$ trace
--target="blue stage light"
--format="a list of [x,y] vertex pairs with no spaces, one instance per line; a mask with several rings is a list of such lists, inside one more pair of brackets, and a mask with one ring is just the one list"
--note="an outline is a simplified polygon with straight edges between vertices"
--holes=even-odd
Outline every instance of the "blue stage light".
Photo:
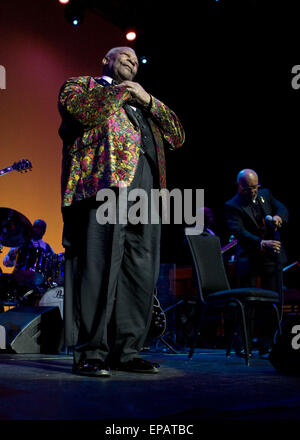
[[64,15],[65,17],[68,22],[74,26],[77,27],[83,23],[84,19],[84,5],[77,3],[69,3],[65,5]]

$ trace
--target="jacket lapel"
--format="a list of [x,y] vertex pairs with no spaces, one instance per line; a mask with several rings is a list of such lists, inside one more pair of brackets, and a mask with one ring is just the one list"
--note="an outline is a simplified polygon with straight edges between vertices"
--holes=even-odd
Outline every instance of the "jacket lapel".
[[123,107],[127,115],[127,116],[131,122],[134,126],[136,130],[139,128],[139,123],[137,118],[135,114],[135,112],[129,104],[124,104]]
[[244,211],[253,221],[256,225],[258,228],[258,224],[253,214],[253,212],[251,206],[244,206],[242,207]]
[[105,87],[110,85],[110,83],[103,78],[101,77],[94,77],[94,79],[96,82],[97,83]]
[[264,219],[266,215],[270,213],[268,212],[264,197],[260,194],[258,192],[258,203],[260,204],[263,214]]
[[240,207],[251,219],[255,224],[258,228],[259,226],[254,216],[253,211],[250,205],[245,204],[245,203],[242,198],[241,198],[238,193],[237,198],[237,203]]
[[[124,104],[124,106],[123,107],[125,111],[127,116],[130,121],[134,126],[136,130],[139,128],[139,124],[135,114],[135,112],[129,104]],[[108,86],[112,85],[102,77],[97,77],[95,78],[94,78],[96,82],[97,83],[105,87]]]

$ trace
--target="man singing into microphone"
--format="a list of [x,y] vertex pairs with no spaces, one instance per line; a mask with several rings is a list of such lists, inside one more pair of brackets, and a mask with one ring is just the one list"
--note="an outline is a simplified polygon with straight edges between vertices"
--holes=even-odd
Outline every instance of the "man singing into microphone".
[[[260,189],[259,181],[257,173],[250,169],[243,169],[238,173],[237,180],[238,189],[236,195],[230,200],[226,202],[225,209],[227,224],[231,234],[235,236],[238,241],[237,249],[236,253],[237,263],[236,269],[240,287],[256,287],[259,277],[261,288],[268,289],[279,292],[281,287],[279,284],[278,270],[281,271],[283,265],[286,261],[285,253],[281,244],[278,230],[288,221],[288,210],[282,203],[275,199],[269,189]],[[268,342],[261,343],[260,354],[264,354],[268,349]]]

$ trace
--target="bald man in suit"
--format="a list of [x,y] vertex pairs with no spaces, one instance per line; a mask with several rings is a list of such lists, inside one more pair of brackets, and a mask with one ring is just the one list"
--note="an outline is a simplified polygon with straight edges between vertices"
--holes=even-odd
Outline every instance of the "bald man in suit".
[[[243,169],[238,173],[237,180],[237,192],[235,196],[225,204],[225,211],[227,223],[230,233],[233,234],[238,241],[236,255],[237,260],[236,267],[240,287],[256,287],[259,278],[262,288],[278,292],[282,289],[280,275],[283,265],[286,261],[286,255],[280,239],[279,229],[288,222],[288,211],[284,204],[279,201],[274,197],[269,189],[261,189],[257,173],[251,169]],[[260,351],[263,355],[270,343],[270,325],[260,329],[262,333],[269,333],[269,336],[261,339],[267,339],[269,342],[262,343]]]

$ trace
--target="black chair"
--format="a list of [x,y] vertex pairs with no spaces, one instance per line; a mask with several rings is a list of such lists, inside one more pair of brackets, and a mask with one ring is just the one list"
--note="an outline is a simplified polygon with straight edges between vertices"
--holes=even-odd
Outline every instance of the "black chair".
[[[246,304],[268,303],[272,306],[271,310],[275,310],[279,332],[281,334],[280,317],[277,305],[280,303],[278,292],[257,288],[239,288],[231,289],[227,277],[221,251],[220,239],[216,236],[210,235],[188,235],[186,232],[186,239],[190,249],[194,265],[199,296],[199,314],[198,327],[195,332],[195,336],[190,348],[189,357],[191,359],[193,355],[201,322],[205,315],[208,306],[212,306],[224,309],[228,306],[239,306],[234,308],[239,310],[242,322],[242,326],[244,342],[245,358],[246,365],[249,365],[248,324],[246,320],[245,309]],[[228,345],[226,355],[230,355],[232,338]]]

